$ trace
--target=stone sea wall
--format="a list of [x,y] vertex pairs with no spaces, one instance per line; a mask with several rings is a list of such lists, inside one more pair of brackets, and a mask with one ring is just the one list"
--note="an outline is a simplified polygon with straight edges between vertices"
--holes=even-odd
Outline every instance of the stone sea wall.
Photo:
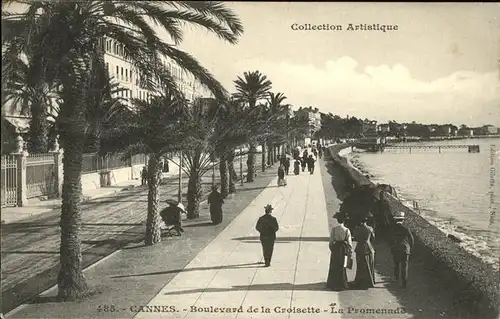
[[[395,198],[389,198],[392,212],[404,211],[407,217],[405,223],[411,230],[415,238],[415,245],[412,256],[424,260],[424,264],[438,274],[453,295],[454,299],[458,305],[464,306],[478,314],[478,318],[498,318],[500,307],[500,273],[477,257],[469,253],[449,238],[443,232]],[[351,146],[348,144],[329,146],[329,152],[335,164],[341,168],[347,180],[356,185],[373,184],[370,180],[356,169],[352,167],[345,157],[338,155],[341,151]]]

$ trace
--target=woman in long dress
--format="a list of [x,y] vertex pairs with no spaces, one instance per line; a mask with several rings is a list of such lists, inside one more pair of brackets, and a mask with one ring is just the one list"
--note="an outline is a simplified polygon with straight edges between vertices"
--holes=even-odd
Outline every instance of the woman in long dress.
[[357,288],[366,289],[371,288],[375,286],[374,263],[374,249],[372,245],[375,235],[372,227],[371,227],[366,224],[368,217],[363,218],[361,223],[354,231],[353,235],[354,239],[357,243],[355,250],[356,256],[356,275],[354,284]]
[[336,213],[333,217],[337,219],[339,225],[332,228],[330,235],[329,246],[331,253],[329,269],[327,281],[327,286],[329,289],[338,291],[348,289],[348,282],[346,270],[346,265],[345,261],[347,257],[350,257],[352,250],[352,242],[350,230],[343,225],[344,219],[340,213]]

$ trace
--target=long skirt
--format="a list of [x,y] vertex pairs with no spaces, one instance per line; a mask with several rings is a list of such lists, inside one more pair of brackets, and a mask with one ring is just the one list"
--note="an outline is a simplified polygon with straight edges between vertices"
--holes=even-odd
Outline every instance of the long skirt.
[[216,225],[221,223],[223,219],[223,216],[222,207],[217,205],[210,205],[210,214],[212,223]]
[[337,243],[333,245],[331,253],[329,269],[327,281],[327,288],[337,291],[348,289],[348,281],[346,269],[344,266],[344,260],[347,253],[347,249],[345,243]]
[[368,253],[366,254],[356,254],[356,274],[354,282],[356,287],[364,289],[369,288],[373,288],[375,285],[374,262],[374,253]]

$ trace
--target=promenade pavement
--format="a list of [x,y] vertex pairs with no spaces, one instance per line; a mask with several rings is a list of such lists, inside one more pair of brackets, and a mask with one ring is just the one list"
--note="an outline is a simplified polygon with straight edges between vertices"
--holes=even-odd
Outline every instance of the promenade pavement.
[[[392,262],[387,248],[382,244],[376,244],[375,288],[366,290],[328,291],[325,286],[329,263],[328,237],[330,227],[335,226],[331,216],[339,207],[340,202],[335,195],[336,185],[343,179],[320,159],[313,175],[301,172],[300,176],[289,175],[287,187],[277,187],[276,177],[262,190],[256,191],[254,185],[227,202],[237,203],[245,193],[255,191],[257,196],[246,203],[220,230],[200,224],[186,230],[186,236],[179,237],[180,241],[172,241],[149,247],[128,247],[86,273],[87,277],[102,284],[102,293],[90,301],[60,303],[53,301],[56,291],[47,292],[40,300],[26,305],[10,314],[9,318],[185,318],[191,319],[220,318],[402,318],[436,319],[441,318],[466,318],[451,312],[453,303],[446,294],[446,287],[441,287],[429,274],[418,270],[419,265],[413,265],[408,289],[401,289],[389,279]],[[263,267],[261,247],[255,225],[268,203],[272,205],[280,226],[270,267]],[[214,233],[213,239],[204,244],[182,264],[176,263],[174,254],[184,254],[196,245],[197,237],[204,229]],[[349,280],[353,281],[356,269],[356,264],[348,273]]]
[[[315,174],[302,173],[298,176],[288,176],[288,185],[284,187],[275,187],[276,179],[223,231],[174,278],[135,316],[136,319],[151,318],[308,318],[352,318],[360,315],[355,313],[357,305],[342,301],[339,295],[353,293],[328,291],[325,286],[329,262],[329,251],[328,247],[329,227],[325,197],[320,171],[322,167],[317,167]],[[267,204],[272,204],[274,208],[273,214],[278,220],[280,227],[270,268],[263,267],[261,247],[255,227],[256,222]],[[378,304],[383,308],[397,310],[400,306],[396,298],[386,290],[373,289],[371,293],[363,291],[358,292],[366,297],[376,298]],[[158,306],[157,310],[164,306],[171,306],[176,312],[148,312]],[[412,318],[409,314],[391,314],[386,318]],[[376,280],[381,283],[381,277],[377,272]],[[352,281],[354,268],[349,275]],[[139,306],[135,306],[133,310],[140,311]],[[375,316],[372,312],[367,318]],[[379,283],[377,288],[384,288]]]

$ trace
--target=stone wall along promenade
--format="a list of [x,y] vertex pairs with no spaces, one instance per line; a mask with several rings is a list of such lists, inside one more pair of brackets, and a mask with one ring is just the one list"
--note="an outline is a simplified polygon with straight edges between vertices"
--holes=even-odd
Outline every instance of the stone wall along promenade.
[[[390,198],[390,204],[392,212],[404,211],[407,217],[405,223],[413,232],[415,239],[415,246],[411,257],[424,260],[424,264],[438,274],[453,295],[457,305],[464,306],[477,314],[479,318],[498,318],[500,309],[500,277],[497,271],[477,257],[472,255],[450,239],[441,231],[408,207],[404,206],[398,199]],[[355,185],[373,184],[369,179],[349,165],[346,159],[338,154],[340,150],[351,146],[348,144],[330,146],[329,151],[334,163],[340,167],[349,181]]]

